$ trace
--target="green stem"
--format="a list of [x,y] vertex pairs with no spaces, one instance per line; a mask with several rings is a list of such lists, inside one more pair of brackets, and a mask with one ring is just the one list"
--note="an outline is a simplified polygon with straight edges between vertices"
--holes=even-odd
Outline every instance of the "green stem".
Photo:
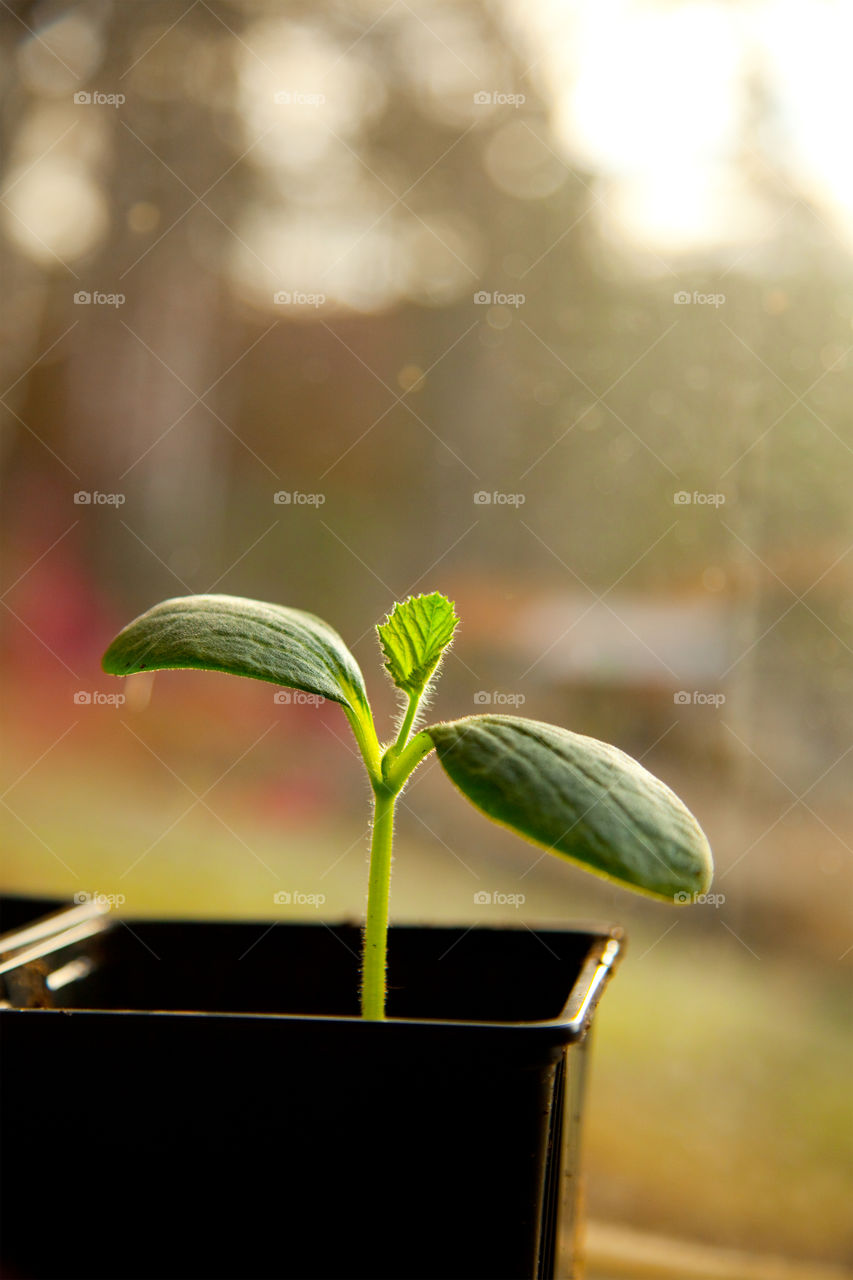
[[374,787],[374,815],[371,847],[367,914],[363,937],[361,1010],[363,1018],[371,1020],[382,1020],[385,1016],[387,938],[394,813],[397,792],[391,792],[385,787]]
[[366,718],[362,718],[355,712],[345,705],[344,710],[354,735],[366,767],[372,786],[382,782],[382,752],[369,710]]
[[409,704],[394,745],[394,750],[399,751],[405,746],[415,719],[423,691],[422,689],[418,694],[408,693]]
[[384,781],[395,793],[403,787],[408,778],[423,758],[435,748],[431,738],[427,732],[423,731],[415,735],[402,751],[396,754],[396,746],[385,753],[382,765]]
[[396,800],[411,773],[434,746],[429,734],[421,732],[412,739],[399,755],[395,755],[396,747],[389,748],[384,754],[381,767],[385,781],[373,784],[374,808],[366,924],[363,935],[361,1012],[364,1019],[381,1020],[385,1018],[386,963],[393,829]]

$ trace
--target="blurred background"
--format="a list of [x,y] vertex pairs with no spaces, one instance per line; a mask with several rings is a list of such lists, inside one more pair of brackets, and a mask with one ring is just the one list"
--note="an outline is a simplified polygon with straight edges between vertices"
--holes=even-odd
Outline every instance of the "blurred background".
[[711,897],[678,912],[593,879],[485,823],[428,761],[403,798],[392,892],[392,917],[483,923],[597,918],[626,924],[630,951],[600,1011],[586,1138],[587,1200],[593,1220],[797,1260],[853,1261],[850,1203],[853,697],[853,187],[849,157],[851,8],[843,3],[405,0],[4,3],[2,7],[2,255],[3,689],[7,724],[0,815],[7,892],[112,894],[127,915],[358,917],[366,896],[367,789],[340,710],[247,681],[182,671],[118,682],[100,673],[99,656],[117,629],[162,597],[214,590],[298,606],[329,619],[359,657],[380,724],[396,714],[372,625],[408,592],[443,590],[463,620],[432,705],[436,719],[499,709],[551,721],[618,743],[682,794],[710,834],[718,869]]

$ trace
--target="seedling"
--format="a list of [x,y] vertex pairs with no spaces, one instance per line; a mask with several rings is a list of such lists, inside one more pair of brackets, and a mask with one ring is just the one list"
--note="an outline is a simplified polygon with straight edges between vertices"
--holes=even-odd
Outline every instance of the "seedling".
[[485,815],[549,851],[626,886],[671,902],[686,902],[710,888],[713,867],[708,841],[690,812],[670,789],[617,747],[552,725],[512,716],[484,714],[433,724],[414,733],[423,700],[459,623],[452,603],[438,592],[400,602],[377,629],[388,675],[404,697],[398,732],[391,743],[380,744],[360,668],[340,636],[320,618],[300,610],[223,595],[203,595],[169,599],[148,610],[119,633],[103,657],[104,671],[120,676],[166,668],[198,668],[259,679],[327,698],[343,707],[361,754],[374,796],[367,913],[363,936],[361,1016],[376,1021],[385,1017],[387,931],[395,804],[412,773],[433,750],[452,783]]

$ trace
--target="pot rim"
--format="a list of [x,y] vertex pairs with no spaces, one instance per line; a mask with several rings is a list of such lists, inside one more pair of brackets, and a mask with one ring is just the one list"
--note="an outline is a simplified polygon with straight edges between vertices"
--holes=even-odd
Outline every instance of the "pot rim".
[[[380,1021],[370,1021],[355,1015],[127,1008],[21,1008],[6,1002],[0,1003],[0,1012],[108,1015],[211,1018],[327,1025],[336,1024],[378,1029],[369,1034],[391,1034],[389,1028],[438,1027],[443,1028],[505,1030],[520,1028],[553,1036],[556,1031],[564,1044],[583,1038],[608,979],[624,951],[626,934],[620,926],[594,921],[575,921],[568,927],[524,921],[517,924],[447,924],[406,922],[391,925],[389,936],[409,930],[459,932],[463,936],[473,928],[496,934],[528,932],[557,935],[587,934],[591,942],[563,1007],[553,1018],[525,1021],[491,1021],[389,1016]],[[0,976],[30,962],[50,965],[54,974],[80,961],[79,951],[92,938],[109,931],[124,921],[99,908],[86,912],[81,907],[65,908],[0,936]],[[207,925],[242,925],[266,921],[233,920],[163,919],[147,916],[143,922],[202,929]],[[352,919],[339,921],[277,921],[275,927],[359,927]]]

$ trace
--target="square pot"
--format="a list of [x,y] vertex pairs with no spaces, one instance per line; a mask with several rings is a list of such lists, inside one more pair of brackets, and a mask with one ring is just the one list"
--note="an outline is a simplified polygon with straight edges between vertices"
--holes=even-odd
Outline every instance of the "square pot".
[[[355,924],[144,921],[107,916],[70,928],[50,943],[29,942],[0,968],[7,999],[1,1010],[5,1275],[26,1278],[164,1277],[413,1280],[548,1280],[574,1276],[578,1194],[578,1135],[589,1023],[622,942],[620,929],[391,927],[388,1019],[369,1023],[358,1017],[360,928]],[[10,898],[0,901],[4,935],[61,904]]]

